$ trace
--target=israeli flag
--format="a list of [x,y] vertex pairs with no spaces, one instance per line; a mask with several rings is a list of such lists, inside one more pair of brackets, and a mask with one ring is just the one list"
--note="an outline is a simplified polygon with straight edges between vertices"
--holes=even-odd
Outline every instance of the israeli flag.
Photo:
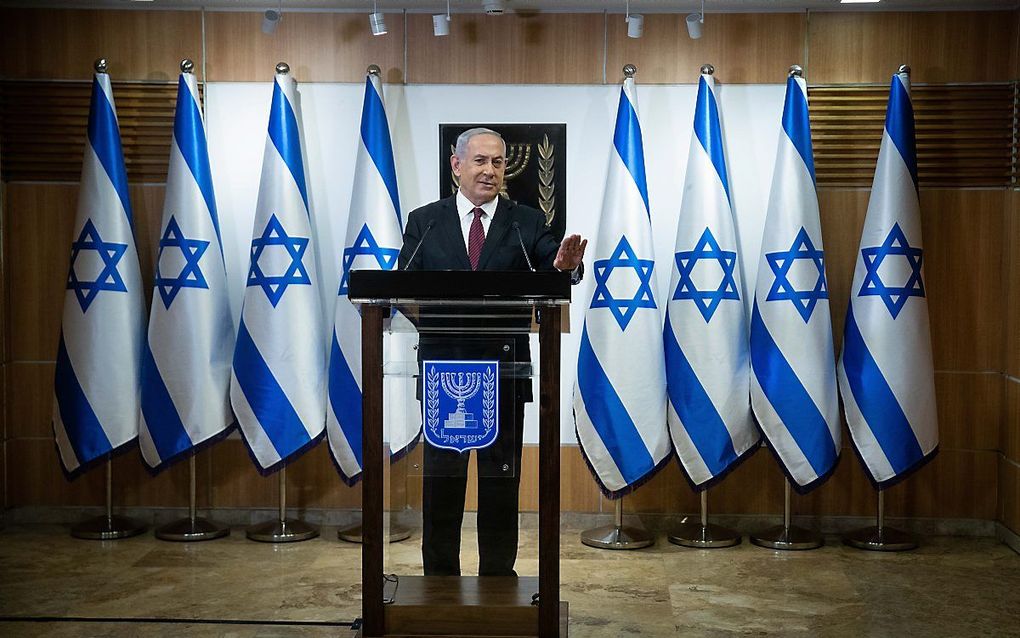
[[[355,165],[352,197],[345,244],[342,253],[341,276],[335,310],[335,321],[330,352],[327,427],[330,450],[345,483],[351,485],[359,479],[363,468],[362,445],[362,380],[361,319],[358,309],[350,302],[348,294],[349,275],[352,270],[391,270],[395,268],[402,243],[402,224],[391,140],[384,106],[381,80],[377,74],[369,74],[366,79],[360,134]],[[410,445],[410,441],[402,441],[400,448]]]
[[295,82],[289,74],[277,73],[274,84],[268,131],[251,244],[250,261],[234,355],[230,389],[231,402],[247,444],[263,474],[272,472],[316,443],[325,429],[325,399],[326,345],[310,220],[297,112]]
[[699,82],[692,138],[676,237],[663,335],[669,400],[668,415],[669,430],[684,472],[696,489],[705,489],[756,448],[759,438],[751,416],[749,389],[748,327],[743,297],[744,293],[719,114],[712,74],[703,73]]
[[839,385],[852,440],[874,483],[881,489],[909,475],[935,454],[939,445],[929,321],[923,274],[923,248],[918,193],[913,111],[910,97],[909,70],[892,77],[883,137],[855,270],[845,325],[843,350],[838,365]]
[[836,466],[840,449],[840,424],[828,287],[817,199],[805,79],[792,73],[788,80],[777,155],[764,230],[751,320],[750,349],[752,372],[750,385],[752,406],[761,429],[795,488],[803,493],[821,484]]
[[119,448],[133,441],[138,436],[139,394],[139,368],[145,325],[145,304],[133,231],[132,210],[110,77],[103,71],[94,75],[77,213],[73,234],[69,271],[66,282],[62,324],[56,362],[53,420],[55,438],[65,473],[76,475]]
[[622,87],[593,264],[595,288],[585,315],[580,343],[573,403],[576,431],[581,449],[603,491],[611,498],[620,497],[652,476],[669,456],[670,446],[665,424],[665,381],[661,338],[661,317],[654,292],[654,259],[641,129],[638,116],[635,81],[628,76]]
[[194,74],[188,72],[180,74],[176,110],[147,339],[143,349],[140,447],[146,463],[153,468],[164,467],[224,431],[234,422],[228,399],[234,331],[227,298],[227,282],[202,113]]

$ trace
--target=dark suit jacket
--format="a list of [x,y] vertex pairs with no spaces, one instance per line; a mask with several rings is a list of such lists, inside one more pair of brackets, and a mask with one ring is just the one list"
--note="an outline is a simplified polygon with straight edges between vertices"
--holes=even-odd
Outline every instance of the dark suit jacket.
[[[479,270],[492,271],[529,270],[521,244],[525,247],[535,270],[551,270],[560,245],[545,224],[545,216],[534,208],[500,197],[485,240],[479,262]],[[414,210],[408,215],[398,267],[402,270],[471,270],[456,202],[456,194]],[[419,341],[418,360],[436,358],[501,359],[502,344],[512,340],[517,361],[531,361],[528,334],[492,335],[493,348],[479,347],[479,341],[456,343],[456,337],[434,337],[423,334]],[[525,379],[518,383],[518,397],[526,402],[532,400],[530,379]],[[412,262],[407,263],[419,242],[420,246]],[[422,242],[423,235],[431,222],[432,226]],[[516,220],[521,236],[512,226]]]

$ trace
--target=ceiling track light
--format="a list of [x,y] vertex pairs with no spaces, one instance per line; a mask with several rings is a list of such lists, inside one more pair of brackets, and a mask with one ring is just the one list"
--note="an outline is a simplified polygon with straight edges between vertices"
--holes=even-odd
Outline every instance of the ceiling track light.
[[369,15],[371,29],[374,36],[379,36],[387,34],[387,29],[385,23],[384,14],[378,12],[377,4],[376,0],[373,0],[373,13]]
[[629,9],[629,0],[626,1],[626,10],[625,21],[627,24],[627,35],[631,38],[640,38],[643,33],[643,15],[639,14],[630,14]]
[[689,36],[692,39],[700,39],[702,35],[702,29],[704,22],[704,0],[702,0],[700,13],[692,13],[686,16],[686,23]]
[[280,7],[276,10],[268,9],[264,12],[261,27],[262,32],[268,35],[275,33],[275,31],[282,19],[282,1]]
[[505,11],[505,4],[504,0],[483,0],[483,7],[486,14],[491,15],[502,15]]
[[447,9],[445,14],[436,14],[432,15],[434,35],[438,37],[448,35],[449,33],[451,17],[450,16],[450,0],[447,0]]

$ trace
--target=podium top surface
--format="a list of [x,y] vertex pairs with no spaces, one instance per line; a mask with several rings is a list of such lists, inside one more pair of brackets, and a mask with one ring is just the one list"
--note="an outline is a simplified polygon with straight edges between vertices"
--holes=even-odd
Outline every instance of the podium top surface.
[[553,304],[568,304],[570,300],[570,273],[555,271],[471,271],[459,270],[437,271],[399,271],[353,270],[350,274],[348,295],[353,304],[401,304],[412,303],[420,305],[477,305],[504,304],[512,305]]

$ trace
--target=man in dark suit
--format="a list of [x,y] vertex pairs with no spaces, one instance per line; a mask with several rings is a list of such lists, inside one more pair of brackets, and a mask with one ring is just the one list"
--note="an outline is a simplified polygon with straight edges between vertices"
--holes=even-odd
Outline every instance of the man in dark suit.
[[[405,270],[559,270],[572,272],[573,282],[579,281],[586,241],[574,234],[557,243],[539,211],[498,196],[503,182],[506,158],[505,142],[497,132],[478,128],[460,134],[451,161],[453,173],[460,180],[457,194],[412,211],[408,216],[398,267]],[[502,384],[499,434],[494,444],[478,451],[478,513],[479,575],[513,576],[518,544],[518,499],[523,432],[524,402],[532,400],[531,379],[525,378]],[[424,451],[422,564],[426,575],[460,575],[460,542],[469,454],[427,446]],[[527,333],[437,336],[420,335],[418,359],[490,359],[531,361]]]

